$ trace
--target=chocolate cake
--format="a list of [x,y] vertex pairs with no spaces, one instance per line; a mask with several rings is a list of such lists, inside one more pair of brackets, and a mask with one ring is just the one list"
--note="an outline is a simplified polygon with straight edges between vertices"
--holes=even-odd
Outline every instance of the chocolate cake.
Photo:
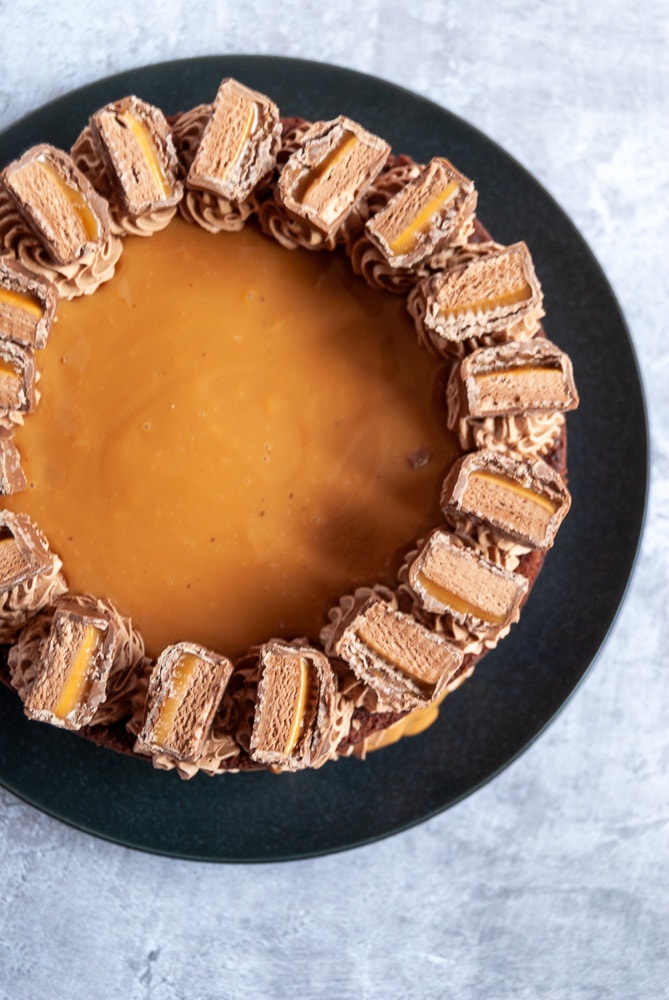
[[[8,502],[0,517],[0,639],[9,645],[0,676],[18,692],[28,717],[79,732],[82,736],[188,777],[258,768],[295,771],[381,745],[421,712],[433,708],[473,672],[476,662],[510,632],[571,503],[566,484],[566,413],[579,404],[569,358],[543,335],[543,293],[526,244],[496,244],[476,216],[475,184],[443,156],[419,165],[347,117],[313,123],[284,117],[270,98],[227,78],[211,102],[170,117],[133,94],[96,111],[69,152],[45,145],[34,146],[0,173],[0,488]],[[28,485],[14,436],[39,403],[37,352],[57,341],[60,303],[95,293],[123,271],[124,242],[131,237],[149,237],[177,224],[175,217],[209,233],[238,233],[249,226],[286,249],[345,253],[357,281],[404,300],[419,342],[444,372],[442,391],[443,417],[461,452],[440,484],[440,515],[420,537],[407,538],[393,579],[349,588],[311,635],[269,635],[240,654],[207,646],[188,634],[153,652],[128,616],[107,595],[71,592],[67,567],[20,505]],[[409,457],[410,468],[420,469],[431,457],[420,448]]]

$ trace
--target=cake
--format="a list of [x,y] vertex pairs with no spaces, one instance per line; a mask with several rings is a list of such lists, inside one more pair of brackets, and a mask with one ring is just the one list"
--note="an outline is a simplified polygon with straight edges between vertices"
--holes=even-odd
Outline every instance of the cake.
[[[188,776],[262,768],[291,772],[379,748],[432,723],[442,702],[514,625],[571,502],[566,483],[566,413],[579,405],[570,360],[543,335],[543,294],[526,244],[496,244],[476,216],[475,184],[442,155],[420,165],[347,116],[318,122],[284,118],[270,97],[225,78],[213,101],[170,117],[133,94],[94,113],[69,152],[44,144],[30,148],[0,174],[0,572],[0,638],[9,647],[2,678],[15,689],[28,716]],[[283,369],[278,344],[302,323],[297,350],[316,368]],[[221,534],[243,538],[226,570],[225,602],[219,597]],[[297,321],[292,306],[329,283],[330,298]],[[353,518],[364,484],[376,481],[362,535]],[[286,415],[306,401],[308,433],[297,432]],[[281,494],[266,491],[266,467],[281,468]],[[372,536],[392,551],[363,566]],[[209,330],[224,301],[230,314],[224,335]],[[171,551],[172,538],[193,556],[182,564]],[[102,433],[110,435],[104,457],[91,450]],[[370,398],[350,417],[354,393]],[[373,430],[363,448],[356,445],[359,428]],[[212,289],[198,284],[198,274],[212,272]],[[326,412],[330,436],[315,439]],[[245,583],[246,563],[263,567]],[[315,452],[313,480],[301,478]],[[242,343],[253,375],[245,382]],[[89,397],[71,390],[88,381]],[[377,383],[395,394],[376,397]],[[105,587],[110,563],[118,577]]]

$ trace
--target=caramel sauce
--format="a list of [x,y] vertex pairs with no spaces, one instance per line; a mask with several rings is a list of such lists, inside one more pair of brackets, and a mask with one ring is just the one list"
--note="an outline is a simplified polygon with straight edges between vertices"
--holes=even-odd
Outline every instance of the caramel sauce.
[[[215,236],[179,220],[149,239],[127,237],[115,278],[90,296],[61,304],[49,346],[40,354],[41,404],[15,433],[30,488],[4,502],[31,515],[63,559],[70,590],[109,597],[139,628],[153,657],[167,644],[188,639],[233,656],[270,637],[317,636],[331,604],[355,586],[394,579],[401,549],[439,521],[440,482],[459,450],[434,391],[439,364],[417,346],[403,300],[370,290],[339,254],[286,251],[251,228]],[[430,452],[426,465],[411,459]]]

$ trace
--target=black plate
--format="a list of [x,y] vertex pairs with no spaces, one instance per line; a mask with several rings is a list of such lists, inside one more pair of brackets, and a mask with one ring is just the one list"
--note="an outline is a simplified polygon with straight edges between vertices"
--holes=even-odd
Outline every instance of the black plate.
[[186,60],[128,72],[76,91],[30,115],[0,136],[0,165],[43,140],[68,149],[91,112],[109,101],[134,92],[171,113],[212,99],[222,77],[231,75],[273,97],[283,112],[317,120],[346,113],[421,162],[436,154],[446,155],[478,184],[480,217],[499,242],[528,241],[546,294],[546,333],[572,356],[582,406],[569,420],[569,467],[573,506],[518,626],[444,707],[439,720],[427,733],[372,755],[365,763],[345,759],[315,772],[277,777],[263,773],[182,781],[172,773],[155,772],[143,762],[104,751],[71,734],[25,720],[17,697],[0,684],[0,780],[7,788],[44,811],[75,826],[120,843],[168,855],[222,861],[265,861],[323,854],[368,842],[423,821],[476,789],[521,753],[555,715],[584,675],[605,638],[621,602],[634,561],[643,520],[647,482],[647,440],[644,402],[635,357],[619,307],[596,261],[569,219],[531,176],[490,140],[440,107],[388,83],[339,68],[291,59],[239,56]]

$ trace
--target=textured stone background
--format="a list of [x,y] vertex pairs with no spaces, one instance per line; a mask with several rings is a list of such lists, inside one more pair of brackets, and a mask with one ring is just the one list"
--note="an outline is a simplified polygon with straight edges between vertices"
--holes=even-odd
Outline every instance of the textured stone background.
[[631,592],[594,672],[546,734],[503,775],[455,808],[412,831],[373,846],[317,860],[260,867],[220,867],[145,856],[70,830],[0,790],[0,995],[4,1000],[230,998],[508,998],[588,1000],[668,996],[669,758],[667,735],[667,500],[669,496],[668,304],[666,271],[669,140],[669,12],[664,0],[648,0],[634,12],[623,0],[548,0],[535,5],[518,0],[411,0],[340,0],[336,3],[143,1],[90,5],[64,0],[57,5],[0,0],[0,129],[53,97],[112,72],[170,58],[213,53],[266,53],[305,57],[350,66],[408,86],[464,117],[504,146],[537,176],[573,218],[602,264],[627,315],[645,379],[652,429],[653,477],[647,529]]

